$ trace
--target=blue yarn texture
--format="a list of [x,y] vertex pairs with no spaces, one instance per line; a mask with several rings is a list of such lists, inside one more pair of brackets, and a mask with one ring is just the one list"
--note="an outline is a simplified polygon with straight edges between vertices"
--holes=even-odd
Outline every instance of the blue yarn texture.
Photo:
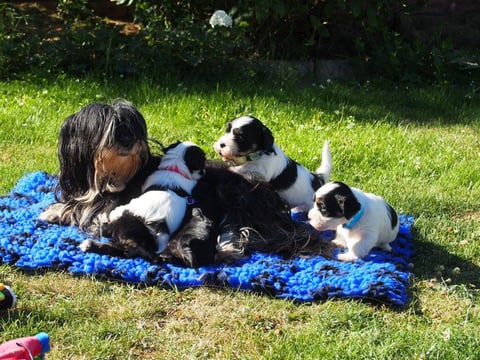
[[[143,259],[125,259],[90,253],[83,253],[77,246],[84,240],[91,236],[75,227],[49,224],[37,219],[45,207],[54,202],[54,189],[58,178],[39,170],[22,177],[8,195],[0,197],[0,264],[8,264],[24,270],[66,270],[74,275],[95,275],[131,283],[179,289],[204,286],[217,286],[261,293],[277,298],[303,302],[314,302],[332,298],[359,298],[386,304],[402,306],[408,302],[409,265],[412,254],[412,235],[413,217],[400,215],[400,229],[398,237],[392,244],[393,251],[389,253],[375,249],[365,259],[353,263],[327,259],[320,256],[307,258],[299,257],[288,259],[273,254],[255,253],[239,262],[220,264],[194,269],[171,264],[153,264]],[[292,214],[294,221],[305,221],[301,214]]]

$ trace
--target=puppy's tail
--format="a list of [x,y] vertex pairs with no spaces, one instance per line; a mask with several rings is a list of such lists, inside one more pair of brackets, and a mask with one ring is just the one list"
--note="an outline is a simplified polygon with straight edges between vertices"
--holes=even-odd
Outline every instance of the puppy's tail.
[[320,167],[316,170],[316,174],[321,175],[324,180],[324,182],[328,182],[329,181],[333,166],[331,154],[328,141],[325,141],[322,152],[322,159]]

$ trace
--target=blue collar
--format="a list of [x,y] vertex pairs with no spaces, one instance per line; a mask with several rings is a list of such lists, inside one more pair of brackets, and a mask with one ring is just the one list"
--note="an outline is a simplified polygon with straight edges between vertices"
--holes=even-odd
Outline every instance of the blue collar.
[[354,215],[348,223],[344,224],[343,223],[343,228],[350,229],[352,229],[361,218],[363,216],[364,212],[364,208],[365,207],[361,206],[359,211]]
[[261,156],[265,154],[266,152],[262,150],[260,150],[255,152],[254,152],[246,156],[246,160],[249,161],[253,161],[258,160]]

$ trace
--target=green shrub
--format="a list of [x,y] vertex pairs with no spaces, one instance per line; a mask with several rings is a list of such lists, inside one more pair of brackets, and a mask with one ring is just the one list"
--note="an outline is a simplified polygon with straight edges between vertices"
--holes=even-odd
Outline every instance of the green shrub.
[[[356,67],[357,76],[378,76],[398,81],[437,81],[458,77],[459,69],[451,64],[461,56],[449,40],[431,36],[427,41],[406,30],[402,23],[408,22],[411,9],[408,1],[384,0],[369,1],[359,0],[309,0],[301,2],[294,0],[216,0],[196,1],[116,0],[120,4],[130,4],[134,9],[134,20],[138,27],[138,32],[127,35],[121,31],[123,27],[94,15],[87,0],[59,0],[57,10],[58,26],[33,28],[29,15],[8,4],[0,4],[0,78],[11,78],[26,72],[45,74],[68,73],[74,75],[91,73],[109,76],[149,75],[156,78],[167,74],[215,77],[233,73],[244,73],[248,76],[258,76],[266,69],[258,64],[265,60],[299,60],[304,61],[326,58],[349,58]],[[209,25],[209,20],[214,11],[223,9],[234,19],[231,27]]]

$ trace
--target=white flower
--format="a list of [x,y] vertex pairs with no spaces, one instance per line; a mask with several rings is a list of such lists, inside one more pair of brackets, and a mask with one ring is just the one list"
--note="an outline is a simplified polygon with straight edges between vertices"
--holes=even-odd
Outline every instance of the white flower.
[[228,27],[232,27],[233,22],[232,18],[224,11],[222,10],[218,10],[214,12],[209,21],[209,23],[212,27],[221,26]]

